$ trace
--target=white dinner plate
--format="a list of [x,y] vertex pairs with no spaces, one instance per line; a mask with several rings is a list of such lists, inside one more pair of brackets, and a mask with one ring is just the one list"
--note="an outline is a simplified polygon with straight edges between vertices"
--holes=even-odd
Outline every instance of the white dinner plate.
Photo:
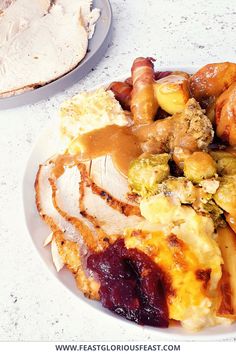
[[[139,326],[131,321],[126,320],[102,307],[100,302],[89,300],[83,296],[76,286],[73,276],[66,268],[62,269],[58,274],[53,264],[50,250],[50,246],[42,247],[46,237],[50,233],[50,229],[41,219],[37,211],[35,204],[35,200],[34,183],[39,164],[44,162],[51,156],[58,152],[59,140],[58,128],[59,118],[46,128],[37,140],[31,152],[25,171],[23,181],[23,202],[26,224],[33,243],[42,259],[54,276],[81,301],[97,310],[102,314],[115,318],[120,321],[124,321],[131,326]],[[172,327],[165,329],[157,328],[146,326],[146,331],[155,332],[164,338],[183,340],[216,340],[226,338],[231,338],[236,337],[236,323],[230,326],[219,326],[208,328],[193,334],[188,332],[180,327]],[[173,68],[162,67],[157,69],[162,71],[181,70],[191,73],[196,71],[198,68],[190,67],[177,67]],[[123,80],[129,76],[128,74],[117,80]],[[102,85],[106,87],[110,83]]]

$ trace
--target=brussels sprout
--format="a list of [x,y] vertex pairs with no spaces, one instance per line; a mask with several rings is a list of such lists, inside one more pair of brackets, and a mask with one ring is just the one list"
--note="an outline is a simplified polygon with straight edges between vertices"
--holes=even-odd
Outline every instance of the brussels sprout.
[[216,160],[217,164],[217,171],[219,174],[220,175],[236,175],[236,157],[232,154],[228,152],[220,151],[214,151],[216,152],[211,152],[211,156]]
[[132,162],[128,172],[128,182],[130,187],[132,191],[142,196],[142,197],[154,195],[158,189],[158,184],[160,183],[169,176],[170,171],[168,163],[169,159],[170,158],[168,154],[163,154],[155,155],[151,154],[144,157],[142,156]]
[[224,176],[220,181],[220,185],[213,197],[213,198],[217,205],[227,212],[233,215],[235,215],[236,211],[236,176]]
[[217,169],[219,174],[222,175],[236,175],[236,157],[232,156],[230,157],[224,158],[218,161],[217,164]]
[[192,155],[187,158],[184,162],[184,175],[191,181],[195,183],[200,183],[202,179],[205,179],[213,177],[216,173],[217,171],[216,167],[216,163],[213,159],[208,153],[204,152],[194,152]]
[[223,227],[226,226],[226,223],[223,217],[223,210],[217,206],[213,200],[211,200],[207,203],[202,205],[202,209],[211,217],[214,223],[215,228],[216,230],[219,226]]
[[176,178],[172,177],[170,177],[159,185],[158,191],[165,194],[166,195],[172,196],[178,198],[182,204],[190,204],[194,202],[197,196],[197,189],[192,183],[192,182],[183,177]]
[[211,151],[209,152],[210,154],[213,158],[213,159],[217,161],[223,158],[225,158],[233,156],[231,153],[223,150],[220,150],[216,151]]

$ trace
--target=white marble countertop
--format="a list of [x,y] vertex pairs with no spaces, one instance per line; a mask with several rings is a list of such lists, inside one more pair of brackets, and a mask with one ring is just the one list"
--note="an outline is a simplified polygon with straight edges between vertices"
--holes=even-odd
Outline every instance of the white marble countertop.
[[21,181],[28,155],[37,136],[56,112],[59,104],[65,97],[85,88],[91,88],[95,85],[113,79],[129,70],[133,59],[138,56],[154,56],[162,66],[188,65],[200,65],[216,61],[236,61],[236,7],[235,0],[190,0],[186,1],[176,0],[111,0],[114,16],[112,41],[106,55],[100,63],[87,77],[67,91],[33,105],[26,106],[6,111],[0,111],[0,145],[1,149],[0,184],[0,340],[42,340],[46,341],[55,340],[157,340],[161,339],[160,335],[138,326],[129,326],[96,312],[91,308],[82,304],[55,279],[50,275],[37,256],[25,227],[21,207]]

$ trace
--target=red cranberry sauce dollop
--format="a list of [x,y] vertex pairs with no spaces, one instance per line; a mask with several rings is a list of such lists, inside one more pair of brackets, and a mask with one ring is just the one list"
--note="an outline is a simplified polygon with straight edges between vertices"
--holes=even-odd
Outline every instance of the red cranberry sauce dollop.
[[136,249],[128,249],[125,247],[124,240],[120,239],[110,246],[104,251],[89,256],[87,263],[88,268],[98,275],[100,282],[100,294],[102,305],[115,313],[139,324],[160,327],[168,327],[168,309],[166,299],[166,289],[165,275],[161,269],[144,253]]

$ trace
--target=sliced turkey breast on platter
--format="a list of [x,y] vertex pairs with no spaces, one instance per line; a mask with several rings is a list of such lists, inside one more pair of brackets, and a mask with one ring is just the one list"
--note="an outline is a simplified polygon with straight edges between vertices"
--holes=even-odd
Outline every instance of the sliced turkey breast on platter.
[[98,17],[96,12],[90,10],[91,1],[87,0],[57,0],[53,1],[45,0],[36,1],[24,0],[15,0],[12,4],[5,9],[0,19],[0,97],[5,97],[38,87],[56,79],[62,76],[76,67],[86,54],[88,45],[88,40],[90,28],[94,23],[94,19]]
[[12,39],[17,35],[22,32],[31,25],[32,22],[46,15],[51,7],[52,1],[50,0],[40,0],[36,1],[22,0],[4,0],[0,2],[0,46],[1,50],[5,45],[10,45]]
[[3,14],[4,10],[6,10],[12,3],[16,1],[17,0],[0,0],[0,15]]

